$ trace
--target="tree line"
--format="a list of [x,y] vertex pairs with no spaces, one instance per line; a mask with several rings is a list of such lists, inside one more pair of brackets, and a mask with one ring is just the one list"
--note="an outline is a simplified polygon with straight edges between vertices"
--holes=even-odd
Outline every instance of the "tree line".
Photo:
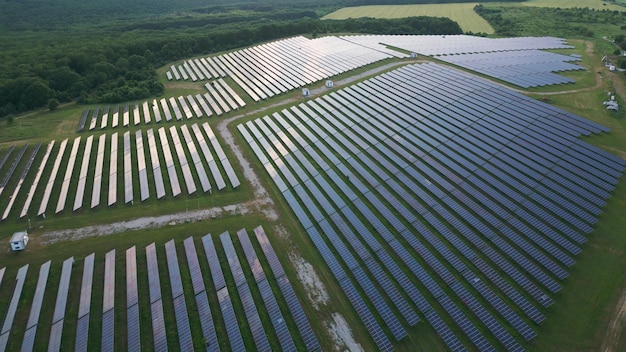
[[199,22],[194,17],[185,25],[146,28],[145,23],[131,31],[107,32],[89,31],[69,37],[37,37],[29,40],[32,45],[24,45],[24,38],[17,37],[7,43],[6,49],[0,55],[0,103],[0,116],[6,116],[45,106],[52,100],[63,102],[75,100],[82,103],[111,103],[148,98],[163,93],[163,85],[157,80],[155,68],[169,62],[203,54],[208,54],[290,36],[306,34],[323,35],[330,33],[413,34],[458,34],[463,33],[457,23],[445,18],[417,17],[398,19],[376,19],[366,18],[335,21],[312,18],[307,14],[300,18],[288,20],[273,20],[257,14],[236,23],[218,25]]

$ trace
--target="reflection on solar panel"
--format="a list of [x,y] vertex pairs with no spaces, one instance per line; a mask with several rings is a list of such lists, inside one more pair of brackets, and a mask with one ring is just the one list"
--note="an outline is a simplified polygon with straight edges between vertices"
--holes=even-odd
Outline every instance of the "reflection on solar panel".
[[86,121],[89,111],[89,109],[85,109],[87,110],[84,110],[79,121],[77,132],[82,132],[84,129]]
[[159,106],[156,99],[151,103],[155,119],[155,122],[161,122],[162,118],[161,119],[161,114],[159,108]]
[[150,153],[152,167],[156,189],[157,197],[159,199],[165,196],[165,190],[161,171],[158,151],[153,131],[152,129],[147,131],[148,145]]
[[[403,332],[379,300],[385,296],[409,322],[409,312],[401,306],[374,257],[390,272],[394,286],[412,300],[451,351],[465,348],[455,333],[465,334],[478,350],[521,350],[519,337],[527,341],[537,335],[521,315],[539,323],[544,317],[535,305],[549,306],[553,299],[544,291],[557,292],[562,288],[556,279],[568,277],[563,265],[569,267],[597,216],[594,209],[603,205],[624,170],[626,162],[578,140],[579,136],[609,130],[596,124],[465,73],[435,64],[409,65],[279,113],[237,126],[279,188],[381,350],[392,347],[375,320],[383,321],[398,340]],[[364,298],[352,283],[357,282],[378,314],[375,319],[365,307]],[[380,297],[372,288],[368,276],[378,281],[382,289]],[[515,46],[534,45],[529,41],[519,40]],[[456,302],[463,302],[468,308],[462,311]],[[422,285],[411,285],[410,280],[418,280]],[[576,178],[574,169],[585,174]],[[594,175],[581,170],[594,170]],[[388,247],[394,255],[386,255]]]
[[161,297],[161,291],[156,252],[156,248],[154,242],[146,247],[146,255],[148,271],[148,276],[152,322],[152,326],[154,346],[154,351],[167,351],[167,339],[165,329],[165,322],[163,313],[163,309]]
[[77,325],[76,330],[75,351],[87,351],[89,320],[91,301],[91,297],[93,277],[94,263],[95,254],[92,253],[84,259],[82,280]]
[[193,114],[186,101],[184,97],[179,95],[178,100],[183,110],[183,112],[187,119],[189,119],[193,117]]
[[185,251],[187,259],[187,266],[189,270],[192,282],[196,303],[197,311],[199,316],[205,343],[207,351],[219,351],[219,345],[209,304],[203,278],[193,238],[189,237],[184,240]]
[[123,108],[122,117],[122,123],[123,127],[125,127],[129,126],[130,120],[129,105],[127,104],[125,104]]
[[188,351],[193,350],[193,344],[185,300],[180,270],[179,268],[175,245],[173,239],[165,243],[166,254],[173,301],[179,342],[181,351]]
[[439,56],[439,59],[473,71],[487,75],[524,88],[566,83],[571,83],[575,80],[566,77],[557,75],[551,72],[557,72],[575,70],[581,70],[585,68],[568,62],[576,59],[570,56],[536,50],[523,50],[525,51],[479,53]]
[[175,197],[181,193],[181,189],[176,172],[174,165],[173,159],[169,145],[169,143],[164,127],[158,129],[159,137],[161,143],[164,157],[165,157],[166,166],[171,187],[172,191],[172,195]]
[[104,156],[106,140],[106,135],[104,134],[99,137],[97,155],[95,169],[94,179],[93,184],[91,206],[92,209],[100,204],[101,189],[102,185],[103,175]]
[[114,249],[106,253],[105,259],[104,282],[102,317],[102,330],[101,351],[114,351],[114,307],[115,285],[115,249]]
[[59,151],[56,158],[50,175],[48,179],[48,182],[46,186],[40,207],[38,211],[38,216],[44,214],[46,209],[57,174],[67,145],[68,139],[66,139],[61,142],[60,146]]
[[75,211],[82,207],[87,176],[87,175],[93,142],[93,134],[87,138],[85,147],[80,171],[78,184],[74,202],[73,211]]
[[[260,245],[265,256],[275,277],[278,281],[281,292],[288,305],[289,310],[295,321],[298,329],[301,335],[305,345],[308,351],[315,351],[320,350],[319,343],[303,310],[287,277],[265,232],[261,226],[254,228],[254,233],[257,240]],[[245,250],[245,246],[242,241]]]
[[150,110],[148,106],[148,102],[146,101],[144,101],[142,105],[142,109],[144,117],[144,121],[146,124],[151,122],[151,119]]
[[130,136],[130,132],[125,132],[123,138],[123,143],[124,153],[123,157],[124,171],[124,184],[125,204],[133,201],[132,171],[132,160],[131,153]]
[[59,213],[64,209],[71,179],[72,174],[79,146],[81,137],[77,137],[74,141],[68,162],[60,193],[59,192],[59,196],[55,213]]
[[24,284],[29,265],[27,264],[19,269],[16,277],[10,301],[7,308],[2,327],[2,330],[0,330],[0,350],[4,351],[6,348],[18,305],[21,297],[21,294]]
[[238,238],[243,249],[248,262],[249,267],[253,274],[259,291],[263,299],[264,305],[267,310],[275,332],[278,337],[283,350],[297,350],[288,330],[286,322],[281,312],[275,297],[266,278],[259,260],[252,246],[252,244],[245,229],[243,229],[237,232]]
[[63,262],[63,264],[60,281],[56,298],[56,302],[54,312],[48,345],[48,352],[55,352],[60,351],[61,345],[61,340],[68,294],[72,269],[74,261],[73,257],[70,257]]
[[211,190],[211,185],[205,170],[204,166],[197,150],[196,146],[186,125],[182,125],[181,128],[185,142],[188,148],[197,174],[199,178],[204,192]]
[[51,141],[48,146],[41,162],[34,180],[28,193],[27,198],[25,202],[19,217],[22,218],[27,215],[29,208],[38,185],[50,155],[56,141]]
[[117,200],[117,168],[118,146],[118,134],[117,132],[111,135],[111,139],[110,165],[109,170],[109,183],[108,202],[108,206],[115,204]]
[[235,351],[244,350],[244,345],[239,326],[235,314],[223,274],[210,233],[202,238],[206,256],[213,280],[224,323],[226,328],[231,350]]
[[41,265],[38,279],[34,295],[28,320],[27,322],[21,349],[23,351],[32,351],[34,347],[34,342],[36,334],[38,322],[46,286],[51,263],[51,261],[48,261]]
[[20,150],[10,166],[9,165],[9,169],[0,182],[0,194],[2,194],[8,183],[16,168],[20,162],[28,146],[26,143]]
[[10,197],[9,201],[2,216],[2,220],[5,220],[8,216],[12,208],[14,202],[18,195],[22,185],[28,173],[41,146],[41,141],[35,147],[32,152],[24,167],[20,177],[17,184],[14,189],[13,193]]
[[133,123],[134,125],[138,125],[141,121],[141,118],[138,104],[134,102],[132,110],[133,116]]
[[233,188],[239,187],[240,182],[230,163],[230,162],[223,151],[221,146],[210,126],[205,122],[202,126],[208,137],[217,155],[218,159],[222,164],[223,167],[226,172],[230,182]]
[[170,97],[169,100],[170,105],[171,105],[175,116],[178,121],[182,120],[182,114],[177,103],[176,104],[176,100],[174,97]]
[[111,127],[114,128],[118,126],[119,122],[119,105],[115,105],[115,106],[112,118],[112,122]]
[[219,169],[217,165],[202,133],[197,124],[193,124],[191,127],[203,153],[205,159],[209,166],[212,175],[215,180],[218,190],[220,190],[226,187],[225,183]]
[[104,109],[101,122],[100,129],[103,129],[107,127],[108,122],[108,118],[109,114],[110,106],[106,105]]
[[147,175],[147,170],[144,151],[143,141],[141,129],[135,132],[135,136],[137,156],[138,172],[139,176],[140,186],[141,202],[149,198],[149,189]]
[[160,100],[160,102],[161,106],[165,115],[165,117],[166,121],[170,121],[172,118],[170,110],[165,99],[164,98]]
[[140,340],[140,327],[139,316],[137,276],[136,253],[136,247],[134,246],[126,250],[126,274],[127,314],[127,349],[130,351],[139,351],[141,346]]
[[169,130],[172,138],[178,159],[180,167],[181,167],[187,190],[190,195],[196,192],[196,188],[195,183],[192,174],[182,145],[176,127],[172,126]]

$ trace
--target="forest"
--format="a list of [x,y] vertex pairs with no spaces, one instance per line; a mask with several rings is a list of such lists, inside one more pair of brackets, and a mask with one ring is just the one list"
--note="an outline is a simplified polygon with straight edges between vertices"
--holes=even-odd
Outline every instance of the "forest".
[[289,36],[307,34],[314,36],[329,33],[341,32],[383,34],[391,33],[406,34],[460,34],[462,29],[449,19],[424,17],[397,19],[354,19],[342,21],[320,21],[315,11],[309,10],[264,6],[258,11],[248,6],[227,8],[219,7],[218,15],[210,11],[204,16],[198,9],[195,16],[176,16],[159,20],[147,18],[119,23],[110,23],[100,29],[88,25],[84,30],[50,31],[43,35],[24,33],[12,35],[5,33],[2,37],[5,49],[0,56],[0,116],[7,116],[46,106],[54,107],[61,103],[75,100],[81,103],[105,102],[110,103],[147,98],[162,93],[163,87],[155,75],[155,68],[169,62],[202,54],[208,54]]

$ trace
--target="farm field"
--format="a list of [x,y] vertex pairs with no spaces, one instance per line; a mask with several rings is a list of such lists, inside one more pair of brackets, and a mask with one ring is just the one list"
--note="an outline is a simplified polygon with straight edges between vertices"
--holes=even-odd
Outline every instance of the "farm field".
[[465,3],[461,4],[429,4],[419,5],[365,6],[349,7],[340,9],[321,18],[338,20],[350,18],[368,17],[377,18],[396,18],[418,16],[446,17],[451,19],[459,24],[464,32],[484,33],[493,34],[494,30],[489,23],[476,14],[473,9],[476,3]]
[[[571,8],[584,8],[586,7],[591,9],[604,10],[602,9],[610,10],[625,11],[626,9],[624,6],[621,6],[602,1],[603,0],[529,0],[519,3],[524,6],[546,7],[550,7]],[[617,1],[619,3],[624,4],[623,2]]]

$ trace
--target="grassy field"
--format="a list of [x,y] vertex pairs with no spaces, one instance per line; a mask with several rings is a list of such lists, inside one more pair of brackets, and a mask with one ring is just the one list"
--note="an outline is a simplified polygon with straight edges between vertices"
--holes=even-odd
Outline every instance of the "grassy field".
[[459,24],[464,32],[483,33],[491,34],[495,32],[489,23],[476,14],[473,9],[476,3],[465,3],[461,4],[436,4],[414,5],[391,5],[349,7],[340,9],[323,17],[322,19],[335,19],[337,20],[351,18],[367,17],[378,18],[396,18],[416,16],[446,17],[451,19]]
[[[609,10],[626,11],[626,7],[613,4],[599,0],[527,0],[520,3],[524,6],[547,7],[574,8],[584,8],[586,7],[592,9],[605,10],[603,9]],[[616,2],[624,5],[624,2],[620,1]]]

